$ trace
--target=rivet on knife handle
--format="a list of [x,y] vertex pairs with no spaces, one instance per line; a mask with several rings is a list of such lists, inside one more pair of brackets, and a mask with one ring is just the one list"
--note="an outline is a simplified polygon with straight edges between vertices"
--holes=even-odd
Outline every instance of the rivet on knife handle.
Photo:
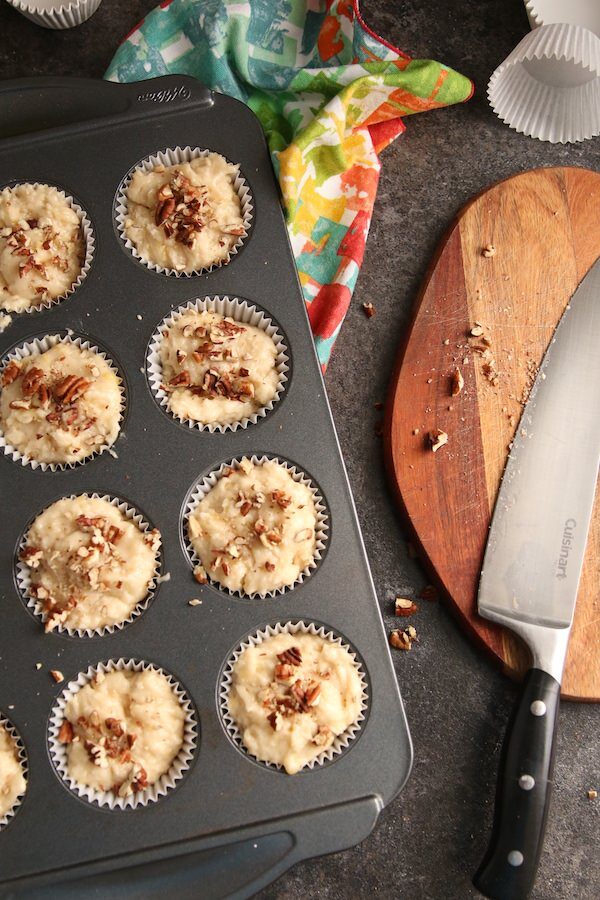
[[524,900],[532,889],[542,848],[552,783],[554,739],[560,695],[560,684],[549,674],[539,669],[531,669],[526,676],[518,699],[515,705],[503,744],[497,788],[494,823],[490,844],[473,882],[482,893],[493,900]]

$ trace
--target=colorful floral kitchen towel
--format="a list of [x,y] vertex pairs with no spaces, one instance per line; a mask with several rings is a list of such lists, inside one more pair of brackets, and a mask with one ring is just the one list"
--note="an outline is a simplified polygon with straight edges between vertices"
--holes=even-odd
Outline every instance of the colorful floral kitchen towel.
[[321,363],[324,369],[348,307],[361,265],[381,167],[377,154],[404,130],[403,116],[467,100],[472,95],[472,82],[448,67],[431,60],[413,60],[370,31],[361,17],[357,0],[165,0],[130,33],[117,51],[105,77],[121,83],[175,73],[192,75],[210,87],[246,102],[260,119],[268,139],[274,166],[281,184],[291,241]]

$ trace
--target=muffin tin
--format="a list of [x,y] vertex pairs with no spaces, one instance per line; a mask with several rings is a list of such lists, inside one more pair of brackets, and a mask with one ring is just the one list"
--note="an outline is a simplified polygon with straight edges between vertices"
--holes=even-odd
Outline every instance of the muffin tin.
[[[0,832],[0,896],[141,896],[149,896],[158,882],[181,897],[247,897],[298,860],[351,846],[371,832],[380,811],[406,783],[412,760],[410,737],[289,244],[267,146],[257,119],[241,102],[209,91],[192,78],[173,76],[124,86],[77,79],[25,79],[0,85],[0,180],[5,184],[28,180],[53,184],[74,197],[92,221],[96,248],[89,275],[65,301],[34,314],[17,316],[0,338],[0,358],[31,338],[70,331],[107,351],[125,380],[127,407],[114,448],[72,468],[44,471],[20,464],[4,454],[0,459],[0,710],[20,733],[27,755],[28,789],[14,816]],[[148,663],[171,673],[194,705],[199,731],[192,760],[181,781],[157,802],[135,808],[110,810],[73,794],[58,776],[49,756],[50,714],[68,683],[99,663],[126,658]],[[357,653],[365,675],[367,702],[358,732],[335,758],[291,777],[255,761],[229,737],[219,708],[227,661],[245,639],[270,625],[303,621],[332,632]],[[60,497],[87,492],[119,497],[162,531],[162,576],[151,603],[132,622],[102,638],[46,634],[20,598],[15,555],[25,527],[41,510]],[[323,498],[329,526],[325,552],[310,575],[292,589],[265,599],[240,598],[194,581],[182,523],[186,502],[196,484],[227,461],[245,455],[277,457],[309,476]],[[219,433],[189,427],[164,413],[149,389],[146,361],[149,343],[163,317],[189,301],[214,296],[239,298],[265,311],[280,328],[286,343],[289,372],[280,397],[266,416],[244,427]],[[155,272],[136,261],[118,235],[114,206],[120,182],[135,165],[152,154],[176,146],[208,148],[238,163],[252,193],[253,219],[249,235],[230,262],[206,274],[182,278]],[[48,670],[60,669],[66,682],[55,685]]]

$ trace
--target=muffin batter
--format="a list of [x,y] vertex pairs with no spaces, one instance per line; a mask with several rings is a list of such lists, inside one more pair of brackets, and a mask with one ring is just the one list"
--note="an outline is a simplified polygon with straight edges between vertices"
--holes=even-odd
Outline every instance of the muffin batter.
[[80,273],[85,254],[80,218],[57,188],[46,185],[22,184],[0,190],[0,307],[15,313],[42,305],[45,301],[62,296],[71,288]]
[[100,791],[113,792],[118,797],[126,797],[153,784],[168,770],[183,745],[185,713],[176,695],[164,675],[152,670],[137,672],[124,670],[98,674],[68,700],[65,709],[65,717],[58,735],[59,741],[66,745],[68,775],[75,781]]
[[242,324],[213,312],[199,312],[191,310],[182,314],[164,335],[160,345],[163,382],[162,387],[167,392],[169,409],[178,417],[204,423],[231,423],[249,417],[272,400],[280,383],[276,366],[277,350],[272,339],[259,328]]
[[112,445],[117,438],[121,413],[121,390],[119,381],[105,360],[97,353],[81,348],[69,341],[61,341],[43,353],[35,353],[19,361],[10,361],[2,371],[2,392],[0,396],[0,425],[7,443],[14,447],[24,456],[42,463],[71,463],[84,459],[103,447]]
[[233,247],[246,232],[243,223],[240,200],[234,186],[239,167],[230,163],[217,153],[172,166],[159,165],[148,171],[138,170],[134,172],[127,193],[127,214],[124,232],[144,261],[182,272],[189,272],[209,267],[226,259]]
[[192,545],[208,575],[227,588],[247,594],[262,593],[293,584],[315,556],[317,515],[312,491],[307,485],[294,481],[288,470],[278,463],[269,460],[257,465],[243,458],[238,469],[227,470],[189,516],[188,531]]
[[13,808],[18,798],[26,791],[26,783],[21,764],[18,758],[18,753],[16,743],[4,725],[0,724],[0,818],[6,815]]
[[160,541],[159,531],[143,532],[115,506],[103,499],[82,495],[77,497],[61,499],[42,512],[31,525],[20,558],[30,571],[30,596],[39,602],[47,633],[59,625],[74,629],[95,629],[123,623],[147,594],[152,584]]
[[316,635],[301,633],[293,634],[282,633],[268,638],[243,651],[233,667],[232,681],[228,696],[228,710],[239,728],[244,745],[251,754],[260,760],[283,766],[288,774],[294,774],[332,745],[335,738],[356,722],[360,714],[362,689],[360,677],[350,653],[340,645]]

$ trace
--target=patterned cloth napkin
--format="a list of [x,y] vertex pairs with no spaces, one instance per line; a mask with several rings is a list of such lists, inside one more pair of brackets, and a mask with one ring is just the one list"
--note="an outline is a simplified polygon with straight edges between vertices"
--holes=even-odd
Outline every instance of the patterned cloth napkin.
[[352,296],[362,261],[376,193],[380,167],[378,153],[404,130],[403,116],[468,100],[473,91],[470,80],[434,60],[413,60],[368,29],[360,15],[358,0],[165,0],[123,40],[105,76],[121,83],[173,73],[192,75],[211,88],[242,100],[256,113],[265,131],[284,198],[289,234],[321,364],[325,368]]

